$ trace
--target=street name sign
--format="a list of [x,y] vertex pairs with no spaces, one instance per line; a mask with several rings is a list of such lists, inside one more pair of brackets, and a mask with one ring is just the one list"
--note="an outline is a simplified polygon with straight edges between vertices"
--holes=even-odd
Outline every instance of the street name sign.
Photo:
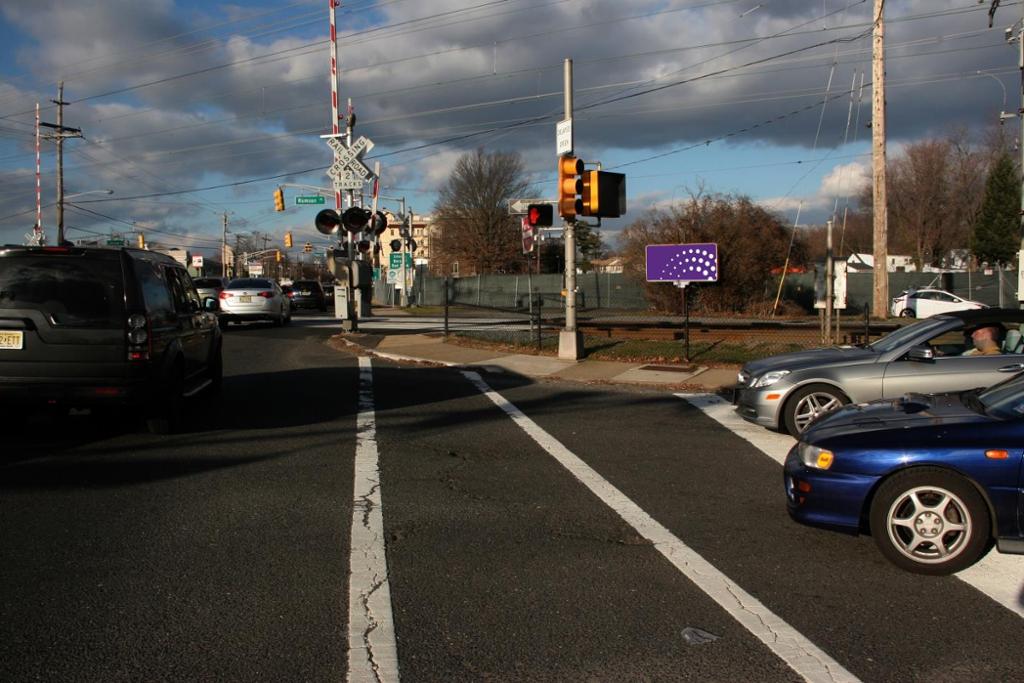
[[691,244],[663,244],[646,246],[646,281],[651,282],[672,282],[677,283],[700,282],[717,282],[719,274],[718,245],[714,243],[695,243]]
[[124,238],[110,238],[105,241],[108,246],[124,246],[125,242]]
[[320,205],[325,204],[325,197],[318,195],[313,196],[295,196],[295,205]]
[[572,137],[572,119],[567,119],[557,123],[556,128],[556,154],[560,155],[571,154],[573,150]]

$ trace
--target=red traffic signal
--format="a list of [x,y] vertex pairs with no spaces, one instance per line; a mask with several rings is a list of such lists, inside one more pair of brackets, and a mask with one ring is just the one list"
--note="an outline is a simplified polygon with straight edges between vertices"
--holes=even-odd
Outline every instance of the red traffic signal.
[[549,204],[530,204],[528,208],[526,217],[529,224],[535,227],[549,227],[553,225],[554,211],[554,207]]
[[315,226],[317,230],[323,234],[328,235],[334,234],[341,223],[341,218],[335,209],[323,209],[315,216]]

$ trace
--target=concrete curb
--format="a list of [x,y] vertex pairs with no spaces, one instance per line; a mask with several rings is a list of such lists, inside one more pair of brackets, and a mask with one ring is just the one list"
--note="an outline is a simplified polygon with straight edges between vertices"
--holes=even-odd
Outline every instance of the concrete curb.
[[350,340],[340,335],[336,335],[332,339],[338,339],[347,346],[355,349],[365,354],[397,362],[409,362],[426,365],[440,367],[452,367],[456,368],[469,367],[465,364],[435,360],[425,359],[417,357],[378,351],[364,346],[356,342]]

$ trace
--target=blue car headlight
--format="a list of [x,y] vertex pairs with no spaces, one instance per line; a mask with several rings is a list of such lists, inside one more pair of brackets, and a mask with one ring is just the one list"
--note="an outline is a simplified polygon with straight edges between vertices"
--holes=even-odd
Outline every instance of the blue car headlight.
[[760,388],[770,386],[776,383],[791,372],[787,370],[778,370],[769,372],[753,380],[751,387],[754,388]]
[[797,453],[801,461],[806,467],[823,470],[828,470],[833,463],[835,457],[833,452],[800,441],[797,447]]

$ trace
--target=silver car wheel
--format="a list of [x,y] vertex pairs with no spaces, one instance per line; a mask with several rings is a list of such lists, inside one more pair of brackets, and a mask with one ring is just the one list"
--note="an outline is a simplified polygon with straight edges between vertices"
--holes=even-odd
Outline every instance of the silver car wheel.
[[939,486],[919,486],[906,491],[895,500],[889,508],[886,517],[886,530],[893,547],[908,558],[918,563],[931,564],[948,562],[962,553],[967,546],[973,532],[973,523],[968,506],[955,494]]
[[826,392],[813,392],[801,398],[794,407],[793,421],[798,432],[802,433],[811,422],[820,415],[837,409],[843,405],[842,401],[833,394]]

